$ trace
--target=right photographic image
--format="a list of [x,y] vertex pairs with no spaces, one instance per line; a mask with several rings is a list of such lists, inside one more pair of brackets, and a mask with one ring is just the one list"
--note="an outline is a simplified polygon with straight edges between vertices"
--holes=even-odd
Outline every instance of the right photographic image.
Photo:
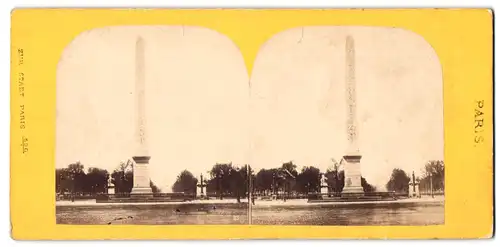
[[431,45],[418,34],[400,28],[352,26],[319,26],[315,27],[300,27],[284,31],[273,36],[262,46],[255,60],[250,79],[250,160],[252,175],[249,191],[252,191],[252,201],[249,205],[251,225],[344,225],[362,226],[385,225],[414,226],[419,225],[442,225],[445,221],[445,178],[442,68],[438,57]]

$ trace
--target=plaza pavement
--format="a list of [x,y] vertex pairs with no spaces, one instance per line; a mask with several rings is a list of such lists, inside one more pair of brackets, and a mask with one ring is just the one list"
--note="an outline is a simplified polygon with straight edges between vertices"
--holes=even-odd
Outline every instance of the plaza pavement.
[[[263,200],[255,200],[255,205],[252,207],[284,206],[296,206],[319,205],[337,205],[360,204],[393,204],[416,203],[437,203],[444,202],[444,196],[427,197],[400,199],[393,201],[370,201],[348,202],[317,202],[311,203],[307,202],[307,199],[290,199],[286,201],[280,200],[269,201]],[[217,199],[212,199],[208,200],[197,200],[182,202],[139,202],[107,203],[97,203],[96,200],[78,200],[73,202],[69,201],[56,201],[56,206],[109,206],[113,205],[117,206],[122,205],[160,205],[193,204],[228,204],[237,203],[235,199],[225,199],[221,200]],[[241,199],[240,203],[247,203],[248,199]]]

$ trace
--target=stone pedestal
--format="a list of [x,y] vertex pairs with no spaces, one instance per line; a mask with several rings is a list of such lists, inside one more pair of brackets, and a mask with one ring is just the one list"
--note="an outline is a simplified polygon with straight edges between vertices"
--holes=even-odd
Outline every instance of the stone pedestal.
[[205,195],[203,187],[199,186],[197,186],[196,197],[200,198],[204,198],[205,197],[204,193]]
[[131,192],[131,197],[153,197],[152,190],[150,183],[149,171],[148,167],[150,158],[149,156],[133,156],[135,163],[133,170],[133,181],[134,185]]
[[324,195],[327,195],[328,193],[328,187],[323,187],[325,186],[321,187],[320,193]]
[[354,195],[352,196],[364,195],[364,191],[361,182],[361,166],[360,161],[362,156],[358,154],[351,154],[349,155],[345,155],[344,158],[345,163],[344,170],[345,176],[344,187],[342,192],[342,196],[349,196]]
[[328,186],[327,179],[324,173],[321,173],[320,182],[320,193],[324,195],[328,194]]
[[108,189],[107,194],[110,195],[114,195],[115,193],[115,187],[108,186]]
[[414,183],[410,182],[408,185],[408,196],[411,197],[420,197],[419,186],[419,184],[418,183]]

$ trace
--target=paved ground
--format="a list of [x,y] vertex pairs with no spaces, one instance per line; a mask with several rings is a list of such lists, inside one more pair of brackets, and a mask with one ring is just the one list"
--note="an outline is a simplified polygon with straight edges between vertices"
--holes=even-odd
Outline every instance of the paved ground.
[[[96,203],[96,200],[78,200],[73,202],[69,201],[57,201],[55,206],[96,206],[98,207],[106,205],[110,206],[111,205],[119,206],[120,205],[170,205],[193,204],[235,204],[237,203],[236,199],[225,199],[221,200],[217,199],[212,199],[210,200],[198,200],[182,202],[141,202],[119,203]],[[244,199],[240,199],[240,203],[245,203],[249,200]]]
[[[311,203],[307,202],[307,199],[297,199],[284,201],[282,200],[267,201],[261,200],[255,200],[255,204],[254,207],[263,206],[297,206],[304,205],[302,206],[310,205],[308,206],[317,205],[336,205],[359,204],[395,204],[433,202],[444,202],[444,196],[437,196],[433,198],[429,197],[403,199],[392,201],[378,201],[344,202],[331,202]],[[237,203],[236,199],[225,199],[221,200],[217,199],[212,199],[208,200],[198,200],[183,202],[150,202],[140,203],[136,202],[126,203],[96,203],[96,200],[78,200],[73,202],[69,201],[57,201],[55,206],[95,206],[99,207],[107,205],[113,205],[117,206],[122,205],[170,205],[193,204],[228,204]],[[247,199],[241,199],[240,203],[248,203]]]
[[[252,224],[279,225],[413,225],[444,224],[444,197],[424,198],[382,202],[342,202],[320,203],[309,203],[305,200],[269,201],[256,201],[256,205],[252,206]],[[238,204],[235,199],[229,200],[209,200],[178,203],[140,203],[118,204],[114,203],[106,204],[93,201],[57,202],[56,215],[58,224],[174,224],[248,224],[248,205],[245,200]]]
[[429,225],[444,224],[444,201],[431,200],[427,201],[420,201],[408,200],[408,201],[369,203],[323,203],[304,205],[263,205],[255,207],[252,211],[252,223],[259,225],[364,225]]
[[114,205],[97,205],[87,206],[83,205],[75,206],[56,206],[56,222],[59,224],[80,224],[84,225],[93,224],[130,224],[153,225],[160,225],[181,224],[185,225],[200,224],[247,224],[248,220],[248,208],[246,203],[242,203],[238,204],[234,203],[226,204],[219,203],[215,204],[152,204],[130,205],[112,204]]

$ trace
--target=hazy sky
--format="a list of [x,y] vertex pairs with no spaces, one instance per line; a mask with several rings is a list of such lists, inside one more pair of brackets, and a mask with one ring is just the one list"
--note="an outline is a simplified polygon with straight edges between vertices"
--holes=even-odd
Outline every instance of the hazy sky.
[[359,140],[362,156],[362,174],[372,183],[380,186],[386,182],[393,167],[419,172],[427,159],[443,159],[442,90],[441,68],[432,48],[418,35],[400,29],[353,27],[313,27],[293,29],[279,33],[262,46],[251,74],[251,90],[248,85],[249,76],[238,48],[225,36],[207,29],[191,27],[150,26],[146,27],[113,27],[90,30],[80,35],[63,51],[57,74],[57,116],[56,167],[64,167],[78,159],[87,167],[101,167],[111,171],[117,167],[120,161],[131,158],[136,150],[135,123],[135,44],[138,34],[144,39],[146,52],[147,139],[150,156],[150,177],[165,191],[169,191],[179,172],[187,168],[197,176],[208,171],[215,162],[251,163],[255,169],[274,167],[292,159],[298,166],[313,165],[325,170],[331,165],[330,158],[340,160],[346,148],[345,79],[345,35],[354,36],[356,52]]

